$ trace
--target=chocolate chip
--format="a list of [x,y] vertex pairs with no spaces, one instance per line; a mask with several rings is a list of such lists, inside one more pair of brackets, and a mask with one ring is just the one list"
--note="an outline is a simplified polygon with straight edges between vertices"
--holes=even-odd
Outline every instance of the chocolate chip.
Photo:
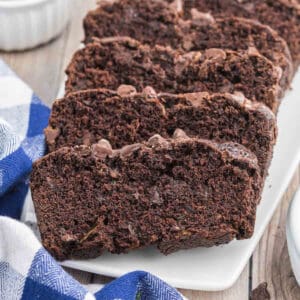
[[157,147],[160,146],[164,146],[166,147],[170,145],[170,143],[164,138],[158,134],[155,134],[155,135],[149,138],[148,143],[151,146]]
[[56,139],[59,135],[60,133],[60,129],[58,128],[53,128],[50,126],[48,126],[44,131],[46,138],[47,142],[51,144],[52,143],[54,143]]
[[267,289],[267,283],[265,282],[263,283],[262,283],[255,289],[251,292],[250,299],[253,300],[267,300],[271,299],[271,297],[269,291]]
[[173,138],[176,139],[189,139],[189,138],[184,131],[178,128],[178,129],[175,130],[173,134]]
[[90,145],[91,143],[91,139],[92,137],[90,132],[86,131],[87,132],[84,132],[82,140],[83,145]]
[[137,150],[141,148],[141,144],[139,143],[134,144],[125,146],[119,150],[120,155],[121,157],[125,157],[130,155]]
[[207,59],[215,61],[220,60],[220,61],[225,60],[227,56],[225,51],[221,50],[223,49],[214,48],[210,48],[210,49],[205,50],[205,55],[207,58]]
[[107,140],[103,139],[96,144],[92,145],[91,150],[92,148],[92,154],[97,158],[103,159],[104,158],[113,154],[113,151],[111,145]]
[[155,186],[149,189],[149,190],[151,201],[152,203],[160,205],[161,204],[164,202],[162,197],[160,195],[158,191],[158,188]]
[[131,96],[135,95],[137,92],[134,86],[128,85],[120,85],[117,90],[118,95],[122,97]]
[[202,103],[204,98],[208,98],[209,97],[209,93],[207,92],[200,92],[196,93],[192,93],[184,94],[184,97],[195,107],[201,107]]
[[213,24],[215,23],[215,19],[213,17],[210,13],[205,13],[201,12],[194,8],[192,9],[191,10],[192,20],[193,24],[200,26],[203,26]]
[[150,98],[156,98],[157,96],[157,94],[155,90],[150,86],[146,86],[143,90],[142,92],[145,97]]

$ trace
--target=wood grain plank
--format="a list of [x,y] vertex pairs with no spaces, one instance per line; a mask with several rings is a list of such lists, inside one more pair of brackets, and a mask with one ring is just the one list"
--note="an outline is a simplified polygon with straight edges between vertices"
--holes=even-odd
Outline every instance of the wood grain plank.
[[261,282],[268,282],[268,289],[271,295],[271,299],[282,300],[295,300],[300,299],[300,288],[297,284],[292,271],[289,258],[286,240],[285,226],[287,213],[290,201],[300,183],[300,169],[298,169],[281,202],[258,246],[253,255],[252,270],[252,285],[255,289]]
[[64,55],[65,43],[69,28],[67,28],[60,37],[48,44],[32,50],[24,52],[12,53],[0,53],[0,57],[4,59],[18,75],[21,78],[30,86],[43,101],[50,105],[56,96],[58,88],[59,76],[61,72],[61,66]]
[[84,37],[83,25],[82,24],[83,19],[88,11],[96,7],[97,0],[91,0],[87,1],[83,0],[73,0],[72,3],[73,10],[72,11],[72,17],[69,28],[68,32],[68,36],[66,40],[64,56],[63,56],[61,68],[59,76],[59,88],[61,88],[64,83],[65,79],[65,70],[67,66],[70,62],[73,55],[79,48]]
[[87,284],[91,283],[93,275],[93,274],[86,272],[65,267],[63,267],[66,272],[67,272],[78,281],[83,284]]
[[66,45],[63,67],[63,71],[70,61],[74,53],[79,47],[81,43],[84,38],[83,25],[83,19],[88,11],[96,7],[97,0],[88,0],[90,1],[82,0],[73,0],[72,3],[73,8],[72,15],[72,20],[69,32],[69,36]]
[[93,283],[102,284],[106,284],[112,281],[113,279],[114,281],[114,278],[101,275],[94,274],[91,281]]

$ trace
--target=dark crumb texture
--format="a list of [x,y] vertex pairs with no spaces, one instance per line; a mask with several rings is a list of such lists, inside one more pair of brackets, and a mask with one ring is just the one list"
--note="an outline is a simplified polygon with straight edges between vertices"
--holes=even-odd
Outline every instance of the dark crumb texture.
[[261,24],[254,20],[241,18],[231,17],[218,18],[214,19],[211,15],[200,13],[196,10],[192,10],[193,14],[192,20],[185,23],[182,27],[185,36],[184,40],[185,46],[191,50],[202,50],[212,48],[219,48],[235,50],[245,50],[249,47],[253,47],[270,60],[281,69],[282,74],[281,79],[281,85],[283,89],[287,89],[291,83],[294,71],[291,55],[288,47],[285,41],[273,30],[269,27]]
[[101,38],[115,36],[128,36],[146,44],[153,46],[157,44],[187,51],[201,51],[211,48],[219,48],[235,50],[245,50],[251,47],[256,47],[258,51],[272,61],[274,64],[282,69],[282,84],[283,88],[287,88],[291,80],[293,73],[293,67],[290,52],[285,41],[281,38],[277,32],[266,26],[256,21],[248,19],[231,17],[222,17],[214,18],[211,14],[199,12],[195,9],[191,10],[190,21],[183,21],[180,13],[174,11],[174,4],[171,7],[162,1],[150,0],[146,1],[134,0],[121,0],[111,4],[103,4],[93,11],[89,12],[84,21],[85,33],[85,43],[93,41],[93,37]]
[[209,12],[215,15],[236,16],[254,19],[258,19],[262,23],[268,25],[278,32],[287,42],[291,52],[295,65],[298,66],[300,61],[300,6],[297,0],[245,0],[241,1],[237,0],[184,0],[184,8],[186,16],[191,17],[191,8],[195,8],[202,12]]
[[271,298],[269,291],[267,289],[267,283],[265,282],[263,283],[262,283],[255,289],[251,292],[250,300],[270,300]]
[[73,93],[54,103],[48,126],[45,131],[48,150],[51,152],[65,146],[71,146],[84,144],[89,145],[96,143],[103,138],[109,140],[114,148],[119,148],[132,143],[142,142],[158,132],[165,138],[172,136],[176,128],[182,128],[189,136],[215,140],[219,142],[226,142],[231,141],[239,143],[250,149],[257,156],[262,172],[262,176],[265,177],[272,155],[273,146],[276,140],[277,132],[275,115],[264,105],[259,103],[254,103],[246,99],[241,95],[199,93],[178,95],[166,94],[156,94],[152,88],[148,87],[141,93],[137,93],[132,86],[121,86],[116,92],[102,89],[82,91]]
[[118,150],[112,150],[108,142],[104,140],[90,147],[80,146],[73,148],[63,148],[46,156],[34,164],[31,179],[31,190],[36,211],[43,244],[57,259],[96,257],[106,251],[113,253],[125,253],[131,250],[155,244],[162,253],[167,254],[182,249],[201,246],[209,247],[229,242],[233,239],[246,239],[252,236],[254,228],[256,208],[259,199],[261,180],[255,156],[245,148],[233,143],[217,144],[209,141],[187,138],[183,132],[177,129],[174,140],[166,140],[157,135],[144,144],[133,144]]
[[106,88],[115,90],[122,84],[134,85],[140,92],[147,86],[151,86],[158,92],[180,93],[201,92],[224,92],[233,93],[237,91],[242,92],[247,98],[264,103],[276,113],[283,93],[280,84],[281,72],[267,59],[253,49],[238,52],[229,50],[209,49],[201,53],[196,51],[184,53],[167,47],[158,46],[152,47],[142,44],[129,38],[108,38],[86,46],[75,54],[66,72],[68,76],[66,87],[66,93],[93,88]]
[[[130,36],[142,42],[152,44],[160,44],[162,45],[169,44],[175,49],[182,38],[176,25],[179,19],[178,13],[175,7],[163,1],[149,0],[145,1],[135,0],[122,0],[111,3],[104,3],[97,9],[88,13],[84,20],[85,39],[84,43],[88,43],[92,41],[94,37]],[[152,42],[155,37],[155,43]]]

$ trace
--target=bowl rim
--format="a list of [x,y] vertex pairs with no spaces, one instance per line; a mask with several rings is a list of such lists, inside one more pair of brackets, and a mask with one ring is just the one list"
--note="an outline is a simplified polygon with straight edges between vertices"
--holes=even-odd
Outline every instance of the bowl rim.
[[0,7],[3,8],[12,8],[10,9],[17,8],[22,8],[27,7],[34,6],[42,4],[46,2],[52,2],[56,0],[8,0],[0,0]]

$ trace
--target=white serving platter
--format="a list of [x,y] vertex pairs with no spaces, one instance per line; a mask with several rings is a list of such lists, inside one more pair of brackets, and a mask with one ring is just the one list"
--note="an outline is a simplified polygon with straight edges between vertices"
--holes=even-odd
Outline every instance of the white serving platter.
[[63,266],[69,267],[94,273],[117,277],[134,270],[144,270],[153,273],[175,287],[196,290],[214,291],[227,289],[234,284],[243,270],[252,254],[282,197],[300,161],[300,71],[293,80],[293,89],[289,91],[283,100],[278,116],[279,137],[274,152],[274,156],[265,185],[261,202],[258,208],[254,235],[251,239],[242,241],[234,241],[226,245],[212,248],[199,248],[181,251],[167,256],[162,255],[154,248],[148,248],[121,255],[115,255],[107,253],[98,258],[89,260],[69,260],[62,263]]

